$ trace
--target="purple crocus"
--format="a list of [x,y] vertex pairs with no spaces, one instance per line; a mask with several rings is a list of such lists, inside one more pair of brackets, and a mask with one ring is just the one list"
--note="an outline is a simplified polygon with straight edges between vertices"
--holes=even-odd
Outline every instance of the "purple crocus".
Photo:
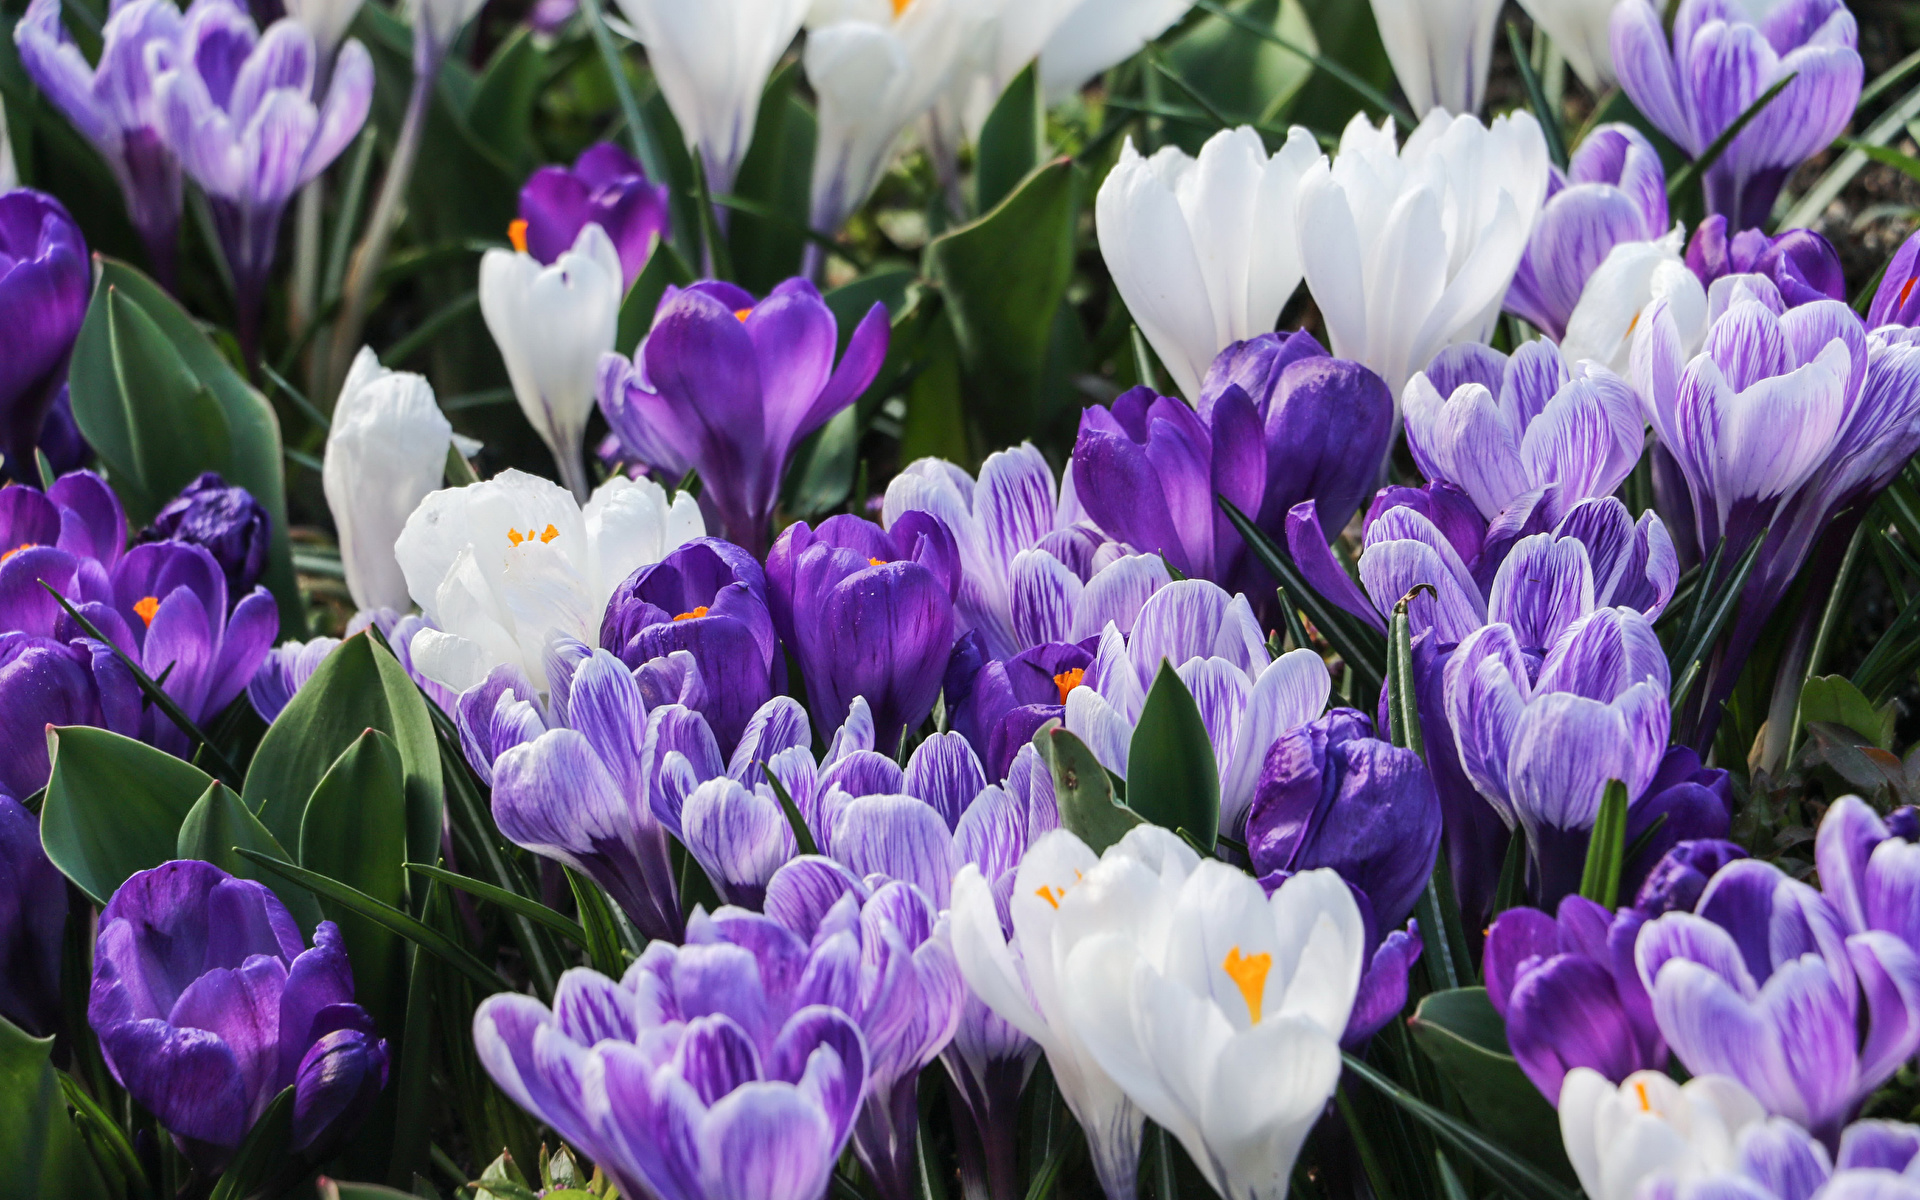
[[234,878],[210,864],[184,859],[132,875],[101,912],[87,1016],[109,1069],[137,1103],[155,1116],[198,1170],[218,1173],[274,1098],[289,1085],[294,1088],[292,1148],[322,1156],[336,1139],[354,1128],[387,1080],[388,1050],[365,1011],[354,1002],[351,968],[333,922],[320,922],[310,950],[280,900],[262,884]]
[[35,454],[48,413],[65,384],[69,355],[85,314],[91,285],[91,272],[85,240],[66,210],[55,198],[27,188],[0,193],[0,327],[0,448],[8,475],[21,482],[38,484]]
[[1905,240],[1890,261],[1881,279],[1870,307],[1866,324],[1871,330],[1890,325],[1909,327],[1920,325],[1920,293],[1916,293],[1916,282],[1920,282],[1920,231],[1916,231]]
[[417,613],[402,616],[388,608],[358,611],[348,622],[341,639],[323,635],[304,642],[286,641],[270,651],[247,684],[247,694],[252,707],[265,723],[271,724],[342,641],[377,626],[397,661],[432,702],[448,713],[455,711],[459,694],[413,669],[410,643],[415,634],[435,627],[429,619]]
[[535,171],[520,191],[516,237],[538,262],[549,265],[573,246],[581,229],[590,222],[606,230],[620,256],[624,285],[630,288],[644,267],[657,241],[665,237],[670,218],[670,188],[649,182],[641,165],[617,145],[600,141],[581,153],[572,167],[546,166]]
[[958,581],[957,551],[945,527],[928,516],[908,515],[888,530],[849,514],[829,518],[816,530],[801,521],[784,531],[766,561],[774,627],[795,656],[805,680],[813,721],[823,734],[840,728],[856,695],[871,705],[881,748],[897,747],[904,730],[916,728],[932,711],[954,640],[953,598]]
[[1837,251],[1823,235],[1808,229],[1792,229],[1771,237],[1757,229],[1740,230],[1729,237],[1727,217],[1715,214],[1700,222],[1686,248],[1686,263],[1703,285],[1710,286],[1717,280],[1730,274],[1757,274],[1767,277],[1776,285],[1787,308],[1823,299],[1844,301],[1848,298],[1843,268]]
[[145,541],[173,540],[199,545],[210,552],[223,571],[230,599],[240,599],[256,584],[264,568],[270,541],[270,517],[258,501],[242,487],[228,486],[217,472],[203,472],[162,508],[138,540]]
[[610,425],[637,458],[674,476],[694,467],[702,479],[701,505],[725,537],[759,556],[767,550],[770,522],[790,454],[799,442],[852,403],[872,384],[886,358],[889,330],[886,308],[876,302],[854,331],[836,368],[837,322],[813,285],[803,278],[780,283],[762,302],[733,285],[709,281],[685,289],[669,288],[657,310],[651,331],[631,361],[612,353],[601,360],[597,397]]
[[1822,891],[1837,909],[1849,934],[1878,930],[1894,934],[1920,955],[1920,842],[1920,811],[1910,806],[1897,809],[1884,820],[1857,796],[1842,796],[1829,807],[1817,832],[1815,851]]
[[23,66],[38,88],[103,156],[119,184],[131,223],[145,244],[155,275],[172,288],[183,193],[180,164],[162,136],[154,84],[156,76],[173,68],[185,20],[174,0],[130,0],[113,8],[101,33],[102,47],[97,66],[90,65],[61,25],[61,0],[32,0],[13,33]]
[[1734,843],[1720,839],[1691,839],[1679,841],[1671,847],[1644,879],[1635,898],[1633,908],[1651,918],[1673,911],[1692,911],[1713,875],[1728,863],[1747,856],[1745,849]]
[[105,645],[89,638],[58,639],[11,631],[0,634],[0,793],[25,798],[45,786],[52,771],[45,730],[50,726],[91,725],[136,738],[144,733],[141,692],[133,676]]
[[1614,62],[1623,88],[1641,114],[1696,159],[1771,87],[1791,75],[1793,81],[1731,142],[1702,178],[1709,211],[1726,216],[1737,230],[1765,225],[1780,188],[1794,168],[1828,146],[1850,120],[1862,88],[1863,64],[1857,50],[1857,24],[1841,0],[1786,0],[1755,25],[1736,0],[1682,0],[1668,40],[1660,8],[1649,0],[1625,0],[1613,8],[1610,33]]
[[[605,1170],[624,1196],[653,1196],[663,1200],[815,1200],[823,1194],[860,1109],[870,1058],[861,1028],[846,1012],[831,1006],[818,972],[803,976],[810,958],[806,944],[771,920],[725,910],[711,917],[696,913],[694,938],[685,948],[654,941],[619,982],[582,967],[561,976],[551,1009],[529,996],[501,993],[482,1002],[474,1017],[473,1036],[479,1060],[506,1094]],[[711,926],[738,934],[730,941]]]
[[1503,306],[1557,341],[1566,336],[1567,324],[1590,277],[1617,244],[1659,240],[1670,227],[1665,175],[1657,151],[1641,132],[1621,122],[1596,126],[1575,150],[1565,171],[1551,167],[1546,198]]
[[970,742],[992,775],[1003,778],[1017,752],[1048,720],[1063,719],[1066,696],[1081,683],[1094,658],[1091,649],[1081,644],[1050,642],[1025,650],[1006,660],[982,660],[976,631],[969,631],[956,644],[942,688],[952,728]]
[[1683,1178],[1664,1172],[1647,1177],[1636,1194],[1640,1200],[1916,1200],[1920,1195],[1920,1127],[1886,1120],[1862,1120],[1847,1126],[1839,1133],[1836,1152],[1791,1121],[1778,1117],[1748,1126],[1739,1136],[1730,1170],[1711,1175]]
[[206,195],[234,285],[239,338],[250,359],[256,352],[264,286],[274,258],[281,215],[292,196],[331,164],[359,132],[367,114],[373,86],[371,58],[358,40],[347,40],[335,57],[324,96],[316,95],[320,52],[311,34],[295,19],[283,18],[261,33],[246,10],[231,0],[195,0],[186,15],[173,61],[151,83],[162,139]]
[[1409,970],[1420,954],[1418,926],[1407,920],[1434,867],[1442,830],[1442,809],[1431,778],[1418,754],[1374,738],[1372,721],[1353,709],[1335,709],[1324,716],[1283,734],[1268,751],[1257,792],[1247,816],[1244,839],[1256,875],[1270,894],[1295,873],[1322,867],[1334,868],[1354,892],[1367,928],[1368,963],[1342,1041],[1350,1047],[1362,1044],[1406,1004]]
[[60,969],[63,936],[68,909],[66,882],[42,850],[37,816],[10,796],[0,792],[0,1016],[34,1036],[53,1035],[60,1021]]
[[719,539],[702,538],[683,544],[657,563],[639,568],[615,590],[601,623],[600,642],[634,669],[679,650],[689,653],[699,667],[708,699],[701,709],[725,753],[732,753],[750,718],[784,681],[784,662],[767,605],[765,574],[758,562],[742,548]]
[[1603,906],[1576,894],[1560,899],[1555,915],[1528,906],[1510,909],[1497,916],[1486,937],[1483,966],[1489,1000],[1506,1023],[1508,1043],[1525,1074],[1550,1102],[1557,1104],[1565,1074],[1576,1067],[1589,1067],[1617,1084],[1639,1069],[1663,1070],[1668,1054],[1633,959],[1635,940],[1648,915],[1629,908],[1610,914]]

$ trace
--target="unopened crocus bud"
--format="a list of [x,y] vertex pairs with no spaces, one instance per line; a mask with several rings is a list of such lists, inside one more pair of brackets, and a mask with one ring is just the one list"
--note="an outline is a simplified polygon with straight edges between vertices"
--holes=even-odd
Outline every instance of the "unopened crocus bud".
[[650,182],[640,163],[615,144],[601,141],[585,150],[570,168],[549,165],[534,172],[520,191],[516,239],[524,242],[524,249],[541,264],[550,264],[572,247],[587,224],[598,224],[610,237],[622,265],[623,291],[634,283],[659,240],[665,237],[670,218],[670,188]]
[[246,595],[258,580],[264,568],[271,536],[270,517],[257,500],[242,487],[228,485],[217,472],[204,472],[164,506],[140,537],[142,541],[174,540],[201,546],[213,556],[225,577],[227,598],[236,603]]
[[26,188],[0,194],[0,449],[7,473],[18,481],[39,483],[35,452],[46,417],[64,383],[69,354],[87,308],[91,279],[87,248],[79,229],[62,205],[52,197]]
[[1714,873],[1729,862],[1747,857],[1747,852],[1735,843],[1717,839],[1693,839],[1680,842],[1667,852],[1648,875],[1634,900],[1634,908],[1650,919],[1672,911],[1692,911]]

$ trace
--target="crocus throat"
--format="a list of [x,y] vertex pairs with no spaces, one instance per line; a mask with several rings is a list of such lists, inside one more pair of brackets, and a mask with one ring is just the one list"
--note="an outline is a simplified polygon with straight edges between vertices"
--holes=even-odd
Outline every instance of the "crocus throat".
[[527,253],[527,237],[528,221],[524,219],[514,219],[508,226],[508,238],[515,251],[519,253]]
[[1083,684],[1085,672],[1084,668],[1072,668],[1065,672],[1054,675],[1053,681],[1057,687],[1061,705],[1064,705],[1070,692]]
[[25,550],[31,548],[37,544],[30,542],[25,542],[0,555],[0,563],[3,563]]
[[512,546],[517,547],[525,543],[536,540],[542,543],[547,543],[556,539],[559,535],[556,525],[549,523],[543,531],[536,531],[530,528],[523,536],[518,530],[510,528],[507,533],[507,538]]
[[691,610],[677,615],[672,618],[675,622],[706,617],[709,610],[708,606],[701,605]]
[[133,606],[134,610],[142,619],[145,625],[150,627],[158,610],[160,602],[156,596],[148,596],[141,599]]
[[1265,980],[1271,968],[1272,958],[1268,952],[1243,957],[1240,948],[1236,946],[1231,948],[1223,963],[1223,969],[1239,990],[1248,1007],[1251,1024],[1260,1023]]
[[753,310],[749,307],[735,310],[734,314],[737,320],[743,323],[747,320]]

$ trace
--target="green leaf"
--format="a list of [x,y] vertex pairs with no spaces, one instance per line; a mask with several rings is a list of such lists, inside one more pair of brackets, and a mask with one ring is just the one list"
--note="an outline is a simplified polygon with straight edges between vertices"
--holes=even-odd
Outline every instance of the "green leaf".
[[1218,832],[1220,798],[1217,761],[1196,701],[1169,661],[1163,660],[1145,701],[1127,752],[1127,806],[1143,819],[1171,830],[1185,830],[1204,850],[1212,851]]
[[811,171],[816,137],[816,119],[811,109],[796,95],[802,72],[798,59],[790,59],[774,72],[762,94],[752,141],[731,186],[732,197],[754,203],[768,215],[736,208],[729,218],[727,237],[737,282],[756,295],[766,294],[782,281],[798,272],[809,228]]
[[1589,845],[1578,894],[1610,911],[1615,907],[1627,850],[1628,799],[1625,783],[1612,779],[1606,786],[1590,835]]
[[625,973],[626,961],[621,952],[621,941],[616,923],[606,897],[596,884],[575,871],[568,869],[566,875],[581,915],[594,968],[610,978],[618,979]]
[[33,1038],[0,1016],[0,1165],[0,1200],[36,1200],[58,1197],[62,1200],[103,1200],[112,1194],[73,1123],[59,1078],[50,1061],[55,1039]]
[[214,781],[196,767],[150,746],[95,727],[75,726],[52,729],[49,736],[53,766],[41,814],[41,841],[52,863],[96,902],[104,905],[128,876],[174,859],[181,823]]
[[1554,165],[1564,171],[1568,163],[1568,152],[1560,114],[1548,101],[1541,81],[1533,68],[1530,53],[1522,40],[1518,26],[1509,20],[1506,25],[1508,44],[1531,109],[1543,134],[1549,157]]
[[279,603],[282,637],[304,636],[306,616],[293,571],[287,519],[281,431],[273,407],[243,377],[181,306],[138,269],[110,257],[96,256],[100,276],[75,347],[70,375],[70,393],[77,425],[101,457],[133,524],[144,525],[173,494],[204,470],[217,470],[228,483],[244,487],[268,512],[271,528],[268,562],[262,580]]
[[798,853],[802,855],[814,855],[819,852],[811,832],[791,795],[784,784],[766,763],[762,762],[760,766],[780,806],[794,836]]
[[1075,834],[1097,854],[1121,840],[1130,829],[1145,822],[1141,817],[1116,800],[1113,785],[1108,773],[1080,738],[1051,722],[1036,733],[1033,744],[1050,765],[1063,828]]
[[[1314,58],[1318,49],[1313,28],[1299,0],[1232,0],[1198,22],[1165,51],[1166,65],[1204,101],[1204,106],[1235,124],[1265,125],[1287,110],[1314,73]],[[1189,125],[1168,131],[1172,139],[1190,152],[1197,152],[1209,132]]]
[[246,847],[280,858],[290,857],[276,838],[226,785],[215,780],[187,813],[178,830],[174,858],[206,861],[237,877],[263,883],[275,892],[309,938],[322,916],[310,892],[288,885],[234,853],[234,847]]
[[976,145],[975,212],[985,212],[997,206],[1041,163],[1045,148],[1045,110],[1038,81],[1036,59],[1018,73],[999,97],[983,125]]
[[298,1161],[290,1152],[294,1090],[290,1085],[279,1093],[251,1129],[213,1190],[209,1200],[242,1200],[275,1192],[273,1184],[298,1174]]
[[1010,444],[1045,424],[1052,414],[1041,410],[1041,388],[1052,340],[1054,314],[1063,301],[1072,272],[1080,183],[1072,161],[1062,158],[1034,172],[994,210],[931,241],[925,252],[925,271],[942,289],[973,411],[991,444]]
[[414,1199],[412,1194],[379,1184],[336,1181],[323,1176],[315,1182],[319,1200],[390,1200],[394,1198]]
[[272,725],[255,752],[242,793],[245,802],[284,845],[299,845],[302,821],[314,789],[344,751],[368,729],[376,729],[394,740],[405,773],[407,805],[406,861],[438,862],[444,797],[439,751],[425,699],[392,654],[364,633],[344,640],[324,661]]
[[1488,1001],[1485,988],[1473,987],[1430,994],[1421,1001],[1409,1023],[1416,1042],[1460,1095],[1473,1123],[1501,1146],[1525,1158],[1563,1181],[1572,1182],[1574,1177],[1563,1150],[1556,1113],[1509,1052],[1504,1023]]
[[482,72],[465,117],[474,135],[525,175],[538,165],[541,156],[533,138],[532,117],[546,70],[546,55],[540,50],[530,29],[522,27],[507,37],[494,52]]
[[1847,678],[1835,674],[1808,679],[1802,689],[1799,709],[1802,722],[1823,721],[1851,728],[1873,745],[1883,750],[1891,750],[1895,733],[1895,723],[1898,713],[1896,701],[1878,708]]

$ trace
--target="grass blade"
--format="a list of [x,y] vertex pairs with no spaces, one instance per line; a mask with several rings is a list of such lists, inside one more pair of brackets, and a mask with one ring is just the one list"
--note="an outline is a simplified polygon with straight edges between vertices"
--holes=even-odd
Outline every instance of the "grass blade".
[[588,934],[579,923],[536,901],[495,885],[428,864],[406,863],[407,870],[468,893],[549,928],[584,948],[590,946]]
[[1797,76],[1797,72],[1778,81],[1764,93],[1712,142],[1700,156],[1675,173],[1668,185],[1668,195],[1670,199],[1681,197],[1685,188],[1701,178],[1723,154],[1727,147]]
[[1551,108],[1540,80],[1533,68],[1530,53],[1523,43],[1517,25],[1509,20],[1506,26],[1508,40],[1514,62],[1519,73],[1531,108],[1540,126],[1550,158],[1554,165],[1565,171],[1568,164],[1568,151],[1563,128],[1557,114]]
[[1626,842],[1628,800],[1625,784],[1613,779],[1606,786],[1590,837],[1588,850],[1578,894],[1610,911],[1615,907],[1627,849]]
[[1295,597],[1331,646],[1375,693],[1384,686],[1386,677],[1384,638],[1356,618],[1330,603],[1309,585],[1288,554],[1223,496],[1217,501],[1258,561]]

